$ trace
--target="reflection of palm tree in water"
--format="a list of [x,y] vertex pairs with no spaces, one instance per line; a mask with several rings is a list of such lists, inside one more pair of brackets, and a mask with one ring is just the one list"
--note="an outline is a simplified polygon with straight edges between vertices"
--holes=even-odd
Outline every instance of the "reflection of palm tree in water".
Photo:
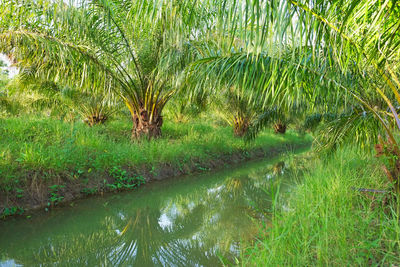
[[[53,263],[106,265],[132,265],[139,266],[168,265],[185,266],[219,264],[218,254],[230,259],[238,250],[238,241],[255,234],[256,228],[250,226],[250,220],[247,215],[255,211],[250,207],[252,203],[259,203],[265,200],[266,196],[262,189],[254,185],[254,179],[247,176],[239,177],[228,178],[223,181],[207,187],[203,187],[184,195],[179,195],[169,199],[162,198],[154,200],[150,207],[141,205],[132,208],[128,205],[117,210],[112,218],[108,217],[103,221],[104,226],[92,234],[80,234],[67,241],[61,237],[62,242],[53,242],[36,250],[36,259],[42,262]],[[162,222],[163,217],[168,223]]]
[[[254,211],[251,207],[252,203],[265,203],[266,195],[264,189],[254,186],[253,180],[247,177],[229,178],[222,183],[215,185],[212,189],[196,191],[194,193],[172,199],[161,210],[147,207],[136,210],[135,214],[123,228],[119,242],[120,246],[115,250],[112,262],[146,265],[163,265],[167,264],[180,265],[210,264],[210,256],[215,262],[219,262],[217,253],[228,254],[232,252],[232,246],[240,239],[246,238],[255,234],[256,228],[247,227],[239,227],[239,225],[250,223],[249,213]],[[171,224],[166,226],[160,224],[161,216],[167,216]],[[238,229],[246,229],[243,233]]]
[[[163,227],[159,224],[159,219],[162,215],[160,209],[151,209],[148,207],[137,210],[135,215],[129,221],[122,231],[120,240],[118,242],[120,245],[113,251],[112,263],[136,264],[142,266],[162,265],[171,264],[181,266],[210,262],[211,251],[206,252],[207,248],[203,247],[200,240],[192,239],[195,233],[199,231],[202,221],[199,217],[203,217],[205,210],[201,204],[194,208],[185,216],[177,218],[171,226]],[[214,260],[219,260],[216,256]]]
[[200,265],[218,261],[218,257],[213,252],[213,248],[209,249],[203,247],[200,240],[192,240],[193,235],[199,230],[202,220],[198,220],[198,216],[202,217],[205,208],[200,205],[194,208],[191,213],[175,221],[173,227],[162,228],[158,222],[161,215],[160,209],[152,209],[148,207],[136,209],[134,214],[123,227],[121,231],[115,230],[115,226],[122,223],[110,218],[106,218],[103,229],[90,235],[81,234],[67,242],[56,242],[43,246],[35,253],[33,262],[27,254],[25,260],[20,258],[20,262],[27,265],[32,265],[36,262],[47,264],[60,263],[70,265],[98,265],[102,266],[110,264],[114,266],[121,265],[146,266],[161,265],[170,265],[183,266],[200,264]]
[[153,265],[153,257],[160,248],[167,247],[170,237],[158,223],[158,219],[160,216],[160,211],[157,209],[151,209],[147,207],[146,208],[138,209],[133,217],[129,221],[121,233],[121,240],[118,242],[123,244],[115,251],[115,258],[112,262],[121,262],[134,264],[135,263],[139,263],[142,265]]
[[[238,225],[245,223],[249,209],[248,198],[255,202],[259,202],[258,198],[265,195],[264,191],[253,186],[250,178],[227,178],[222,184],[218,184],[212,187],[216,190],[203,190],[173,199],[161,209],[156,209],[147,207],[136,210],[135,214],[123,228],[121,235],[120,246],[115,250],[112,262],[123,262],[131,264],[150,265],[159,265],[172,264],[179,265],[210,264],[210,257],[214,258],[214,262],[218,262],[217,250],[223,254],[231,252],[231,245],[249,233],[240,233]],[[171,224],[163,227],[159,219],[166,215]],[[254,234],[254,228],[248,230]],[[237,207],[247,207],[242,209]]]

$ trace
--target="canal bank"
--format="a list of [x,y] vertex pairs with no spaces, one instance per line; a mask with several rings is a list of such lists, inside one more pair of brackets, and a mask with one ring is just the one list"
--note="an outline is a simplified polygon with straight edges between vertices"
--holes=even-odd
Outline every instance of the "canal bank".
[[117,194],[108,194],[75,201],[64,207],[56,207],[49,212],[40,211],[35,213],[30,217],[16,217],[0,222],[0,238],[1,264],[6,265],[16,264],[25,266],[54,264],[76,266],[134,265],[141,266],[221,266],[223,261],[234,262],[240,257],[241,242],[252,239],[258,232],[260,221],[268,222],[274,193],[279,188],[283,192],[290,189],[293,182],[285,166],[285,156],[250,162],[213,173],[208,172],[200,175],[183,176],[149,183],[139,188],[134,192],[128,191]]
[[[14,215],[26,215],[28,211],[38,209],[51,209],[57,206],[64,205],[74,200],[100,194],[129,190],[133,190],[145,183],[190,174],[213,171],[231,167],[250,160],[275,157],[280,153],[310,146],[310,141],[308,137],[300,137],[292,133],[287,133],[287,137],[267,135],[255,144],[237,147],[230,141],[225,143],[220,141],[222,147],[215,150],[207,148],[209,152],[204,152],[202,157],[190,156],[192,152],[183,150],[179,155],[180,159],[171,158],[171,161],[154,158],[152,162],[137,164],[121,164],[117,161],[108,167],[95,168],[90,165],[83,167],[79,167],[83,164],[74,163],[72,168],[64,170],[59,170],[52,168],[35,168],[19,170],[4,183],[0,187],[0,217],[6,217]],[[95,158],[111,157],[109,152],[96,153]],[[201,144],[197,144],[199,150],[204,150]],[[88,159],[94,158],[88,154]],[[85,160],[84,155],[81,160]]]

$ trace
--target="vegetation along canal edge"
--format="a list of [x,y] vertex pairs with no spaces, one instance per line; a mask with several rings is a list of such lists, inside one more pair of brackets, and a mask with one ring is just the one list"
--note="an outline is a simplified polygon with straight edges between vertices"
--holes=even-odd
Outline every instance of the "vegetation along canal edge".
[[[81,172],[72,177],[66,172],[55,172],[39,170],[30,170],[26,177],[22,177],[21,182],[9,184],[1,187],[0,202],[0,217],[3,219],[10,216],[18,215],[22,215],[29,211],[43,208],[47,211],[55,206],[63,205],[74,200],[83,198],[108,192],[116,192],[120,191],[133,190],[146,183],[158,180],[162,180],[179,176],[196,173],[219,170],[231,166],[253,160],[264,158],[271,158],[288,151],[298,150],[306,148],[310,146],[309,140],[304,139],[264,148],[255,148],[248,150],[238,150],[228,154],[217,154],[211,155],[207,160],[193,159],[183,164],[167,163],[161,163],[157,168],[148,165],[138,166],[115,166],[108,170],[84,172],[86,173]],[[38,179],[42,176],[47,176],[47,179]]]

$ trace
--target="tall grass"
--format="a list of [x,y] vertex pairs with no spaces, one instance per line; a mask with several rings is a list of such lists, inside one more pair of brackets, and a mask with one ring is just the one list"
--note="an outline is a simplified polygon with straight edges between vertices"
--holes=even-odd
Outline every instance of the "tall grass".
[[231,127],[218,127],[209,123],[195,122],[177,124],[166,122],[163,127],[163,138],[149,141],[145,140],[135,143],[130,140],[131,130],[131,122],[122,120],[111,121],[105,125],[99,125],[91,128],[81,122],[67,123],[51,118],[32,117],[14,117],[0,120],[0,184],[16,178],[31,170],[40,170],[57,172],[67,170],[84,172],[96,170],[106,170],[114,166],[157,166],[164,163],[173,164],[179,164],[186,163],[192,160],[202,160],[216,158],[222,154],[227,154],[242,150],[251,150],[257,148],[267,149],[289,143],[299,143],[303,141],[302,137],[292,132],[281,137],[270,132],[263,132],[255,142],[247,144],[242,140],[233,137]]
[[398,266],[400,262],[400,242],[399,201],[392,201],[389,205],[385,203],[385,194],[360,193],[353,188],[373,188],[378,189],[387,188],[386,180],[377,161],[370,156],[360,156],[355,151],[346,149],[327,159],[314,159],[307,163],[308,170],[301,179],[299,184],[287,197],[287,201],[277,203],[271,223],[263,227],[262,233],[254,245],[247,249],[244,256],[244,265],[259,266],[364,266],[368,265],[379,266]]

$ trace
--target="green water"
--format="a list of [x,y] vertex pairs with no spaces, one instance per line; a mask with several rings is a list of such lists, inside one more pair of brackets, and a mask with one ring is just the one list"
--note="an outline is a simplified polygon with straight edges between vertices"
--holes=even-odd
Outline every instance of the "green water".
[[[257,222],[268,219],[268,214],[271,204],[271,197],[278,184],[290,184],[290,180],[281,169],[280,159],[249,163],[230,170],[196,176],[189,176],[148,184],[135,191],[89,198],[72,203],[68,207],[56,208],[48,212],[38,212],[30,218],[23,217],[15,218],[0,222],[0,266],[33,266],[37,265],[54,266],[215,266],[223,265],[221,261],[234,262],[240,255],[241,241],[254,238],[258,230]],[[280,186],[287,190],[288,186]]]

